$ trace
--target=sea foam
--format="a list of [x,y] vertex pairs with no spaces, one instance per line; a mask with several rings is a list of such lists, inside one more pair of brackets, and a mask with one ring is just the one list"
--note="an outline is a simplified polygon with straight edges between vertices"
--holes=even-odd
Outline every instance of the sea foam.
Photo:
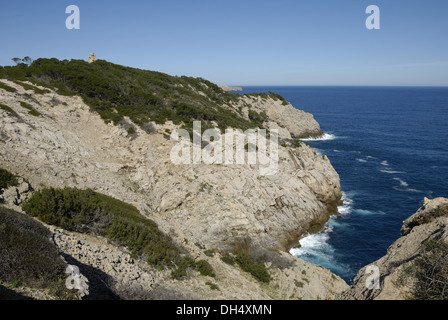
[[337,138],[335,135],[327,133],[324,133],[324,134],[318,137],[314,137],[310,138],[301,139],[299,140],[306,141],[318,141],[333,140]]

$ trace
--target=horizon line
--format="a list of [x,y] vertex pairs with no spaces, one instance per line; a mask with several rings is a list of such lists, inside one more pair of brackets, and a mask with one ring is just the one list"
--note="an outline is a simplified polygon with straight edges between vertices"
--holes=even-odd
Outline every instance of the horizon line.
[[320,85],[314,84],[309,85],[301,84],[294,85],[288,84],[289,85],[270,84],[272,85],[262,84],[258,85],[254,84],[249,84],[251,85],[227,85],[230,87],[237,87],[241,88],[248,87],[391,87],[414,88],[412,87],[419,88],[448,88],[448,85],[337,85],[331,84],[333,85],[319,84]]

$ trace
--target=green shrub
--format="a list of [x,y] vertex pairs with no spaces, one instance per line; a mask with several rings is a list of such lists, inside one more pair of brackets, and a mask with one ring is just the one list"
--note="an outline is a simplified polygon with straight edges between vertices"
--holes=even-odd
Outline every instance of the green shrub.
[[135,128],[131,126],[132,127],[129,127],[127,131],[129,135],[135,134],[136,133]]
[[[45,223],[61,227],[67,230],[104,236],[120,245],[127,247],[131,252],[134,258],[138,257],[146,260],[148,264],[161,267],[165,266],[175,268],[173,278],[183,278],[186,274],[186,270],[191,267],[195,268],[194,262],[184,254],[184,250],[176,245],[169,236],[160,231],[156,223],[140,215],[139,211],[133,206],[108,196],[97,193],[89,189],[83,190],[72,188],[58,189],[50,188],[35,192],[23,205],[23,210],[28,214],[39,219]],[[210,272],[202,262],[197,266],[205,272]]]
[[2,104],[0,104],[0,109],[1,109],[11,114],[11,115],[18,116],[18,115],[13,109],[6,105]]
[[221,258],[221,260],[227,264],[232,265],[234,265],[236,261],[235,258],[228,253],[224,254]]
[[51,93],[51,91],[47,89],[40,89],[32,85],[18,81],[13,81],[17,84],[21,86],[26,90],[32,90],[36,93],[34,94],[42,94]]
[[29,114],[33,116],[37,117],[41,115],[38,111],[34,110],[30,111],[29,110]]
[[20,105],[24,108],[25,108],[29,110],[29,114],[30,114],[34,116],[40,116],[41,114],[32,107],[32,106],[25,102],[21,101],[20,100]]
[[7,85],[2,82],[0,82],[0,89],[3,89],[7,91],[8,92],[14,93],[18,91],[16,89],[11,87]]
[[220,291],[219,287],[215,284],[209,281],[208,280],[205,284],[209,286],[211,290],[216,290]]
[[214,277],[216,276],[211,266],[208,262],[204,260],[199,260],[201,261],[196,262],[196,270],[200,272],[201,275],[206,276]]
[[65,299],[73,297],[73,292],[69,292],[65,285],[66,274],[65,273],[66,265],[60,257],[57,249],[54,243],[50,240],[51,236],[50,231],[41,224],[33,219],[25,215],[5,208],[0,206],[0,250],[1,254],[0,265],[0,282],[7,283],[9,288],[13,288],[21,285],[33,288],[49,290],[49,294]]
[[210,249],[209,249],[207,250],[206,251],[205,249],[204,254],[209,257],[213,257],[215,253],[215,251]]
[[448,300],[448,244],[442,240],[431,239],[424,242],[425,248],[423,254],[415,260],[415,270],[416,284],[414,288],[414,298],[418,300]]
[[19,65],[0,69],[0,77],[21,83],[27,81],[56,90],[58,94],[71,96],[79,94],[92,110],[96,112],[107,122],[112,122],[116,123],[125,117],[129,117],[135,124],[142,126],[152,120],[159,124],[171,120],[177,124],[182,123],[185,129],[190,128],[193,120],[201,120],[204,126],[211,126],[211,122],[215,121],[221,130],[231,127],[244,130],[257,127],[258,123],[254,123],[233,112],[222,107],[224,103],[228,104],[239,99],[239,95],[225,92],[215,84],[200,78],[184,77],[174,77],[158,72],[141,70],[114,64],[99,59],[94,65],[81,60],[61,61],[54,59],[37,59],[29,66]]
[[252,110],[249,110],[248,115],[249,119],[257,124],[258,124],[259,127],[262,127],[262,123],[268,120],[268,117],[264,111],[260,113],[257,112]]
[[0,168],[0,189],[4,189],[9,187],[11,186],[15,186],[17,183],[16,177],[5,169]]
[[271,281],[269,273],[263,263],[257,263],[252,257],[247,254],[243,252],[239,252],[236,257],[236,261],[241,268],[245,271],[249,273],[261,282],[268,283]]
[[295,278],[294,282],[296,287],[302,288],[304,285],[304,283],[300,281],[297,281]]

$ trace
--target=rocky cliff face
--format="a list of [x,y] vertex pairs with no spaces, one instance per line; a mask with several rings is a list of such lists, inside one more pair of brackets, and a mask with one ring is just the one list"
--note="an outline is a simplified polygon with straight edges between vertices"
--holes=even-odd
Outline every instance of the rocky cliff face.
[[[0,89],[0,104],[8,106],[10,110],[0,109],[0,166],[26,178],[34,188],[49,187],[66,187],[89,188],[135,205],[145,215],[158,223],[159,227],[188,249],[195,256],[203,255],[204,249],[231,250],[240,239],[250,238],[253,245],[268,250],[284,250],[301,234],[326,222],[330,214],[335,212],[341,197],[339,178],[328,159],[315,153],[313,149],[303,144],[298,148],[279,147],[278,173],[271,176],[260,176],[257,168],[251,165],[176,165],[171,162],[169,156],[174,143],[164,138],[164,132],[170,125],[155,126],[156,133],[150,134],[136,127],[136,133],[130,133],[123,127],[107,124],[78,97],[67,97],[54,93],[36,94],[8,80],[0,80],[18,91],[10,92]],[[346,288],[344,282],[327,271],[284,254],[292,263],[288,272],[278,271],[276,278],[279,283],[288,282],[290,277],[303,284],[300,288],[291,283],[288,298],[325,298]],[[320,133],[320,127],[311,116],[273,99],[261,102],[244,97],[240,104],[266,111],[272,124],[282,129],[286,137]],[[270,296],[258,288],[252,296],[241,295],[245,298],[264,298]],[[222,270],[223,279],[228,267],[216,259],[214,267]],[[305,269],[313,283],[297,280]],[[202,293],[185,290],[195,297],[206,297]],[[286,298],[280,290],[273,296]],[[29,108],[25,108],[19,102],[25,102]]]
[[279,137],[284,139],[299,138],[314,137],[321,136],[323,133],[318,123],[311,114],[295,108],[289,103],[283,100],[279,99],[276,100],[269,96],[265,98],[261,96],[254,96],[246,95],[241,97],[237,106],[235,109],[240,109],[244,116],[248,118],[249,110],[253,110],[259,113],[263,112],[268,116],[269,120],[266,127],[279,130]]
[[[175,165],[169,159],[170,152],[175,143],[167,140],[162,134],[149,134],[138,129],[137,136],[129,134],[124,128],[105,123],[98,115],[92,113],[80,98],[60,96],[54,93],[26,96],[25,89],[9,81],[8,85],[17,88],[17,93],[1,92],[0,102],[11,107],[15,114],[1,110],[0,131],[2,148],[0,162],[5,168],[23,175],[35,186],[42,186],[90,188],[136,205],[145,213],[163,225],[169,225],[180,236],[204,247],[223,249],[239,236],[248,236],[263,247],[274,249],[284,249],[289,241],[312,226],[327,221],[330,207],[334,210],[341,196],[339,177],[326,157],[318,156],[313,149],[303,144],[298,148],[279,148],[278,174],[271,176],[262,176],[250,165]],[[19,104],[24,101],[41,114],[35,117]],[[159,131],[164,133],[165,127],[160,126]]]
[[[430,261],[431,270],[421,269],[421,262],[428,258],[428,243],[433,242],[448,245],[448,198],[438,198],[431,200],[425,198],[423,206],[413,215],[403,222],[403,226],[401,230],[402,237],[390,246],[385,256],[360,270],[350,289],[343,293],[339,298],[344,299],[369,300],[394,300],[415,299],[416,289],[420,282],[419,274],[429,279],[434,275],[433,281],[441,280],[435,278],[434,274],[437,270],[437,261],[447,266],[447,256],[440,255],[436,260]],[[377,266],[379,273],[379,288],[368,288],[372,283],[373,273],[367,269],[372,266]],[[444,277],[446,287],[448,282],[448,273]]]

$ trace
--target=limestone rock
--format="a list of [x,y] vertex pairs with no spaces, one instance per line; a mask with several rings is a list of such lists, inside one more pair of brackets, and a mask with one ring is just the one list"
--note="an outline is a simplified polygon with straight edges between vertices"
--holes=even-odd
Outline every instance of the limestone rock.
[[17,185],[8,188],[0,191],[0,204],[4,204],[5,206],[9,208],[17,211],[21,211],[21,205],[31,196],[33,189],[29,183],[21,177],[17,179]]
[[248,119],[249,105],[251,110],[258,112],[264,112],[269,118],[269,122],[275,122],[279,127],[284,128],[288,131],[291,137],[296,138],[316,137],[322,135],[323,133],[318,123],[311,114],[295,108],[291,104],[278,99],[276,100],[269,96],[267,98],[263,98],[256,96],[251,96],[243,95],[234,110],[236,110],[241,108]]
[[[170,152],[175,143],[165,139],[162,134],[149,134],[137,128],[138,137],[130,141],[124,128],[105,123],[97,114],[91,113],[80,97],[67,97],[56,94],[36,95],[28,103],[40,113],[40,117],[32,117],[20,106],[16,94],[1,92],[0,101],[14,109],[21,118],[16,118],[0,109],[0,133],[9,138],[7,143],[1,142],[0,165],[5,164],[15,172],[24,172],[33,186],[73,187],[88,188],[149,209],[142,212],[169,230],[174,229],[179,236],[209,248],[226,250],[232,247],[233,238],[240,236],[252,237],[263,248],[286,249],[289,244],[312,225],[325,222],[329,216],[329,207],[335,208],[341,197],[339,177],[327,159],[316,154],[313,149],[304,144],[295,150],[279,146],[278,172],[272,176],[261,176],[257,167],[249,165],[176,165],[170,161]],[[26,92],[21,86],[3,79],[21,93]],[[65,103],[50,107],[53,97]],[[275,204],[279,197],[288,204],[280,207]],[[314,119],[305,128],[317,128]],[[271,99],[273,104],[280,108],[281,102]],[[299,111],[291,107],[291,114]]]
[[[341,198],[339,177],[328,159],[319,155],[310,147],[304,144],[295,149],[279,146],[278,172],[271,176],[260,176],[257,166],[247,164],[235,165],[176,165],[170,159],[170,153],[175,143],[165,139],[162,133],[148,133],[136,125],[136,138],[130,140],[124,127],[107,124],[78,97],[61,96],[54,92],[42,95],[36,94],[30,99],[24,98],[25,89],[13,82],[1,79],[10,86],[17,89],[17,93],[10,93],[0,89],[0,102],[11,107],[17,115],[0,110],[0,166],[27,178],[32,186],[61,188],[66,187],[88,188],[135,205],[143,215],[155,221],[161,230],[173,236],[174,240],[183,244],[193,257],[201,257],[203,249],[232,250],[238,238],[250,237],[254,245],[263,249],[284,250],[298,243],[297,238],[317,224],[325,223]],[[198,279],[175,284],[168,281],[169,274],[161,278],[159,285],[150,289],[151,295],[170,296],[185,298],[220,297],[225,294],[226,298],[266,299],[270,297],[271,286],[264,291],[255,280],[240,270],[224,264],[218,259],[209,261],[221,278],[233,278],[219,283],[222,292],[213,292]],[[95,244],[96,239],[82,240],[80,246],[55,232],[55,241],[59,243],[61,249],[74,259],[100,270],[100,275],[109,275],[125,297],[134,295],[123,290],[130,285],[137,292],[143,285],[139,279],[150,279],[153,273],[142,269],[133,269],[125,254]],[[289,136],[300,136],[321,130],[313,117],[273,99],[262,101],[245,97],[254,109],[267,110],[276,117],[275,123]],[[327,276],[312,276],[316,290],[307,289],[300,297],[306,299],[321,298],[342,288],[344,282],[334,282],[326,270]],[[42,115],[36,118],[20,106],[19,99],[24,100]],[[280,271],[272,269],[279,282],[284,278]],[[279,113],[286,111],[292,119],[288,122]],[[316,266],[306,265],[310,272],[320,272]],[[55,105],[51,102],[55,99],[62,103]],[[234,288],[246,288],[236,292]]]
[[219,87],[225,91],[242,91],[244,90],[240,87],[235,87],[224,85],[219,85]]

